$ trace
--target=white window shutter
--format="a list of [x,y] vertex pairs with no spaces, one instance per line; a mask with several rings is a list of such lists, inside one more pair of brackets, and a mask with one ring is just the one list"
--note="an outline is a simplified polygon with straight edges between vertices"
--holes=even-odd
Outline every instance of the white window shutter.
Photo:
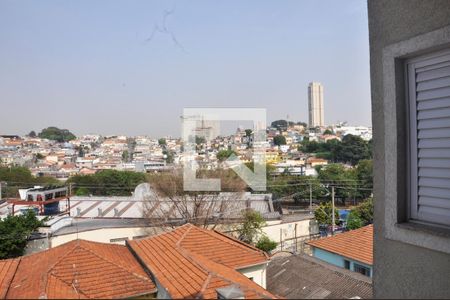
[[450,50],[437,53],[412,59],[406,62],[407,68],[409,114],[410,170],[410,219],[443,225],[450,225]]

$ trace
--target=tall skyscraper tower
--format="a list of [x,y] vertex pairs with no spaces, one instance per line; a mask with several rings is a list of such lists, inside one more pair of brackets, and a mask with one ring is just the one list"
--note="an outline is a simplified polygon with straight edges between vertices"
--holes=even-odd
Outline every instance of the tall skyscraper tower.
[[319,126],[320,127],[324,126],[324,118],[323,95],[323,87],[321,83],[317,82],[311,82],[308,86],[308,97],[309,119],[309,127],[311,128]]

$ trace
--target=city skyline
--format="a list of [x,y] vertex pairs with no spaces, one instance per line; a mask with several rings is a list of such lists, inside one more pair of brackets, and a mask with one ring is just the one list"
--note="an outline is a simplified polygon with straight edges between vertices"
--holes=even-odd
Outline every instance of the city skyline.
[[[327,89],[326,124],[344,121],[357,125],[371,126],[366,5],[361,1],[352,1],[341,3],[309,1],[287,1],[282,3],[231,2],[216,4],[204,1],[182,2],[117,2],[105,4],[82,1],[73,3],[45,1],[22,6],[20,1],[0,2],[0,37],[3,42],[0,51],[0,96],[3,114],[0,122],[1,134],[25,134],[32,130],[38,131],[49,126],[65,127],[78,135],[90,133],[161,136],[179,136],[181,111],[187,107],[245,107],[266,108],[268,113],[267,123],[288,117],[293,121],[308,122],[308,101],[305,89],[310,81],[320,81]],[[305,27],[312,21],[310,11],[323,11],[323,15],[316,15],[315,27]]]

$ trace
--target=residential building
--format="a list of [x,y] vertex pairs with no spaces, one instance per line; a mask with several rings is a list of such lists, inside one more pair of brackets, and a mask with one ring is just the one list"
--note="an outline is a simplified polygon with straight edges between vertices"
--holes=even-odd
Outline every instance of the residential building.
[[225,288],[234,286],[238,288],[238,293],[241,299],[246,298],[254,299],[259,298],[275,298],[274,295],[265,290],[266,282],[266,270],[269,258],[265,252],[216,231],[205,230],[190,224],[186,224],[172,231],[149,238],[138,240],[128,241],[127,244],[131,251],[139,258],[145,269],[153,275],[158,291],[158,298],[202,298],[206,299],[217,298],[227,298],[217,293]]
[[13,259],[0,260],[0,274],[4,275],[0,278],[0,299],[48,299],[111,298],[154,297],[157,291],[155,284],[129,250],[125,246],[99,243],[80,240],[76,240],[58,247],[45,251]]
[[364,276],[372,277],[373,273],[373,228],[372,224],[367,226],[332,236],[306,242],[312,249],[313,256],[321,260],[339,267],[363,274]]
[[68,299],[81,298],[153,298],[174,299],[193,298],[210,299],[236,297],[243,299],[267,298],[276,299],[275,295],[265,290],[266,280],[266,269],[270,258],[264,252],[216,231],[202,229],[190,224],[186,224],[173,230],[149,238],[130,241],[124,246],[92,242],[78,239],[55,248],[14,259],[0,260],[0,298]]
[[325,126],[324,125],[324,115],[323,92],[323,85],[318,82],[311,82],[308,86],[308,98],[309,120],[309,128],[321,127]]
[[272,258],[267,269],[267,290],[282,297],[293,299],[372,299],[372,281],[369,277],[347,270],[332,265],[310,256],[304,255],[291,255],[284,253],[275,254]]
[[449,62],[450,40],[450,2],[443,0],[420,1],[416,0],[380,1],[369,0],[368,5],[373,132],[374,140],[374,298],[450,298],[450,197],[449,168],[450,106]]

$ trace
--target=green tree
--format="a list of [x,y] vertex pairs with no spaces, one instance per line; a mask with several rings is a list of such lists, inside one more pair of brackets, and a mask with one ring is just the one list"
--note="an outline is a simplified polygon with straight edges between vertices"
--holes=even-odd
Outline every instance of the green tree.
[[164,145],[165,147],[166,143],[166,139],[165,138],[161,138],[159,139],[158,140],[158,144],[162,146]]
[[3,189],[4,197],[10,198],[14,198],[18,196],[18,189],[25,187],[31,187],[34,185],[41,185],[45,186],[52,185],[61,185],[61,182],[54,178],[49,176],[35,177],[33,176],[28,168],[24,167],[16,166],[10,167],[0,167],[0,181],[6,182],[7,184]]
[[[322,202],[319,206],[314,212],[315,219],[316,219],[319,224],[324,225],[331,225],[332,223],[332,207],[331,202]],[[335,209],[335,225],[337,225],[339,221],[339,216],[338,209]]]
[[137,185],[147,181],[145,174],[143,173],[128,171],[108,170],[104,170],[92,175],[76,175],[67,179],[67,184],[72,183],[74,184],[75,193],[82,189],[81,193],[86,194],[86,189],[88,194],[104,196],[127,196],[131,194]]
[[89,189],[85,187],[80,187],[75,189],[75,195],[78,196],[88,196],[89,194]]
[[373,223],[373,217],[374,211],[373,202],[373,198],[368,198],[350,211],[349,216],[347,222],[347,228],[352,229],[356,229]]
[[170,151],[166,150],[163,150],[163,155],[165,155],[165,156],[166,163],[170,163],[169,164],[174,162],[174,153]]
[[206,141],[205,137],[201,136],[195,136],[195,143],[198,145],[204,144]]
[[369,198],[372,193],[373,179],[373,161],[371,160],[362,160],[358,162],[358,163],[355,170],[356,172],[356,177],[358,181],[358,185],[360,188],[358,192],[358,198],[363,199]]
[[246,129],[245,131],[245,135],[246,137],[250,137],[252,135],[253,131],[252,129]]
[[267,186],[267,191],[272,194],[274,199],[279,199],[279,198],[292,196],[294,200],[297,204],[302,203],[309,203],[310,193],[310,185],[312,192],[312,199],[321,199],[324,195],[326,191],[321,185],[319,181],[316,177],[310,176],[280,175],[282,176],[268,177]]
[[41,153],[37,153],[36,155],[36,159],[40,160],[44,159],[44,157]]
[[124,150],[122,154],[122,161],[124,162],[128,162],[129,160],[129,152],[126,150]]
[[257,211],[253,210],[246,210],[243,214],[243,219],[242,223],[238,225],[237,230],[239,240],[249,244],[254,244],[255,241],[262,232],[262,228],[266,223],[264,219],[261,214]]
[[372,155],[371,154],[371,150],[368,142],[364,141],[361,137],[348,134],[342,139],[341,150],[338,159],[343,162],[348,163],[355,165],[361,160],[370,159]]
[[277,246],[277,242],[274,241],[269,238],[268,236],[264,235],[258,240],[258,241],[255,246],[257,248],[266,252],[270,252],[276,248]]
[[351,230],[357,229],[362,227],[364,226],[364,222],[363,221],[357,213],[353,210],[351,210],[348,216],[347,223],[347,228]]
[[330,129],[326,129],[323,134],[326,135],[332,135],[333,133]]
[[76,136],[66,129],[60,129],[56,127],[49,127],[44,129],[40,132],[38,136],[41,138],[52,140],[59,142],[67,142],[76,139]]
[[35,138],[37,136],[35,131],[31,130],[33,131],[30,131],[29,135],[28,133],[28,137],[33,138]]
[[273,140],[274,145],[280,146],[281,145],[286,145],[286,138],[282,135],[278,135],[274,137]]
[[226,150],[222,150],[218,151],[217,155],[216,156],[219,161],[222,162],[228,159],[232,154],[236,155],[236,152],[230,149]]
[[288,122],[285,120],[276,120],[271,123],[271,127],[276,128],[279,130],[283,130],[282,131],[286,130],[288,126]]
[[335,195],[338,200],[342,201],[342,204],[345,204],[345,200],[351,199],[357,196],[356,175],[353,169],[347,169],[344,165],[340,164],[329,164],[318,168],[318,178],[321,182],[334,185],[336,186],[335,191]]
[[4,259],[17,257],[23,255],[28,239],[32,232],[36,230],[38,227],[43,226],[43,222],[38,220],[35,214],[32,210],[28,210],[27,212],[21,215],[12,216],[8,216],[2,220],[0,220],[0,236],[2,240],[0,244],[0,259]]

